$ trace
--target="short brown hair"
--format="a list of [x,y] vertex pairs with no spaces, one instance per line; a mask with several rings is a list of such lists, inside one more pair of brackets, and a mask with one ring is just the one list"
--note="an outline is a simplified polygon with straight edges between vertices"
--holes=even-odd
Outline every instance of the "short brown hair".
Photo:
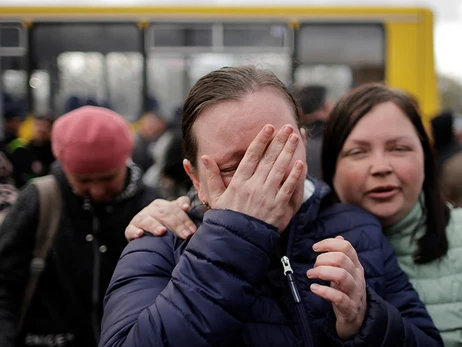
[[225,67],[211,72],[199,79],[191,89],[185,100],[183,107],[182,127],[183,141],[183,152],[185,156],[191,163],[193,167],[196,167],[197,161],[197,141],[192,132],[192,127],[199,115],[206,109],[211,106],[227,101],[238,100],[250,93],[255,92],[268,87],[275,88],[289,103],[292,106],[295,118],[299,127],[301,123],[299,111],[297,104],[285,85],[270,70],[264,69],[258,69],[254,66],[250,65],[245,66],[231,67]]

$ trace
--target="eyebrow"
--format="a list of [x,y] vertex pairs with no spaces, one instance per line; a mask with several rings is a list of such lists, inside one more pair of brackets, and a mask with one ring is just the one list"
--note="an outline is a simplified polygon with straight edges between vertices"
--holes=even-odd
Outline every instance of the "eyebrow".
[[[408,140],[411,138],[407,136],[397,136],[397,137],[387,140],[386,143],[392,143],[397,142],[401,140]],[[352,139],[351,142],[355,143],[354,144],[363,145],[367,145],[371,142],[369,141],[362,140],[358,139]]]

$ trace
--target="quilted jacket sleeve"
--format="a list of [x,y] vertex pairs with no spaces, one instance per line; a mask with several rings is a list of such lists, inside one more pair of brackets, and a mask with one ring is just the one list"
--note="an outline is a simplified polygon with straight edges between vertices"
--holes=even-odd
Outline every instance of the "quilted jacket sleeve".
[[176,264],[174,252],[176,239],[170,233],[162,237],[152,237],[147,235],[129,244],[120,259],[106,295],[100,346],[225,346],[234,345],[239,337],[245,318],[255,299],[257,288],[262,283],[279,236],[272,227],[245,215],[230,211],[212,210],[206,213],[203,224],[191,239]]
[[341,341],[335,334],[335,320],[332,314],[329,318],[330,322],[328,325],[332,339],[337,346],[417,346],[421,347],[425,346],[432,347],[444,346],[439,333],[432,321],[424,305],[419,298],[417,293],[409,282],[408,278],[398,265],[394,252],[388,241],[384,237],[382,248],[385,261],[386,277],[385,281],[386,289],[384,297],[379,296],[373,289],[367,287],[367,299],[368,307],[364,323],[359,333],[349,341]]

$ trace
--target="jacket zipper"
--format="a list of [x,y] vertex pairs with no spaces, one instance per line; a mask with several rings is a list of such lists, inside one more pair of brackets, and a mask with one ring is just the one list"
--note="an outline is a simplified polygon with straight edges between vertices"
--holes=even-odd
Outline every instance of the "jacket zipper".
[[285,277],[287,278],[289,287],[294,300],[295,301],[296,313],[297,318],[301,324],[302,336],[306,346],[314,346],[314,342],[312,336],[311,331],[302,302],[296,283],[293,271],[291,267],[289,258],[286,256],[282,256],[281,260]]

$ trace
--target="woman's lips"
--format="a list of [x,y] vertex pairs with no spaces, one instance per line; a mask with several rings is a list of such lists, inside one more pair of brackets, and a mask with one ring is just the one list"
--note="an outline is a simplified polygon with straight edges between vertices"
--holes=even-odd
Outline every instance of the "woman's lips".
[[371,190],[367,193],[368,196],[374,199],[388,199],[394,196],[399,192],[399,188],[397,187],[393,187],[389,186],[391,187],[381,187],[375,188]]

